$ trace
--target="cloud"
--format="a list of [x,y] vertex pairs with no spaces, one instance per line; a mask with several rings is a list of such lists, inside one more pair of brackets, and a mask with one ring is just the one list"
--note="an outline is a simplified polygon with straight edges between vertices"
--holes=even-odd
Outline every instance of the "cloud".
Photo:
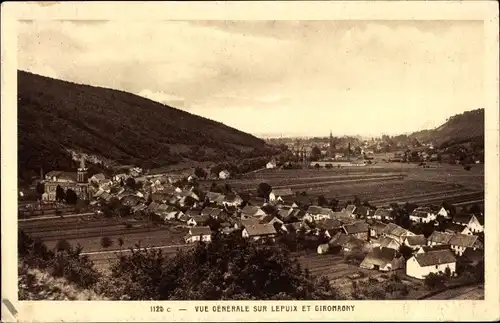
[[[75,82],[114,88],[138,94],[175,107],[189,108],[198,113],[250,131],[269,132],[268,127],[277,132],[297,131],[328,133],[331,127],[343,132],[407,131],[430,124],[447,116],[477,107],[482,99],[483,31],[481,23],[421,21],[416,22],[332,21],[189,21],[113,21],[93,23],[62,21],[36,21],[20,25],[18,58],[19,68]],[[358,129],[350,126],[354,123],[364,125]]]

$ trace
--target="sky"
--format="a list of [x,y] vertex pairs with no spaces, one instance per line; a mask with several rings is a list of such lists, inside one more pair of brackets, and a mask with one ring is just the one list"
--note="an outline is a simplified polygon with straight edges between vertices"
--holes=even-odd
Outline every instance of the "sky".
[[47,21],[38,20],[20,22],[18,34],[18,69],[58,79],[127,91],[225,124],[259,136],[327,136],[331,130],[334,135],[394,135],[439,126],[449,117],[458,113],[483,107],[483,26],[481,21],[147,21]]

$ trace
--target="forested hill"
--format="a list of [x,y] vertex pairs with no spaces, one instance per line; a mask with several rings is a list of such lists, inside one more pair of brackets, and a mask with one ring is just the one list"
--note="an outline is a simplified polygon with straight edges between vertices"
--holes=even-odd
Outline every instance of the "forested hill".
[[431,141],[441,146],[447,146],[455,144],[471,142],[476,143],[484,142],[484,109],[475,109],[477,110],[467,111],[461,114],[455,115],[449,118],[444,124],[437,128],[430,130],[425,130],[411,134],[409,137],[414,138],[421,142],[429,142]]
[[261,139],[214,121],[128,93],[121,91],[78,84],[49,78],[18,70],[18,140],[19,169],[38,171],[42,165],[45,171],[58,168],[63,169],[75,167],[66,149],[71,149],[103,157],[122,164],[133,164],[148,168],[163,166],[185,160],[208,161],[217,161],[235,158],[262,156],[269,149]]

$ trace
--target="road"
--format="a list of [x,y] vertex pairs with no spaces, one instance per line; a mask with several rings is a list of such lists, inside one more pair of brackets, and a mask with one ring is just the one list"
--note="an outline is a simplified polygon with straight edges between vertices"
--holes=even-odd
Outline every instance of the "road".
[[145,249],[150,250],[159,249],[178,248],[182,248],[190,246],[191,245],[183,244],[179,244],[175,245],[171,245],[159,246],[152,247],[124,249],[107,250],[103,251],[83,252],[82,251],[81,255],[105,255],[109,254],[122,253],[131,252],[131,250],[136,251]]

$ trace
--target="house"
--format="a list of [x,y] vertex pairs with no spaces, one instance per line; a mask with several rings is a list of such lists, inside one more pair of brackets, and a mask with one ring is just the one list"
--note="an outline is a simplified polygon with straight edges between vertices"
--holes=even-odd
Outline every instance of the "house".
[[371,244],[375,247],[387,248],[395,250],[399,250],[401,245],[398,241],[392,238],[384,236],[382,236],[375,240],[372,240]]
[[230,172],[227,170],[223,170],[221,171],[220,171],[218,175],[219,177],[219,179],[228,179],[230,176]]
[[208,223],[210,219],[210,216],[206,215],[198,215],[191,217],[187,222],[188,225],[193,226],[206,226]]
[[377,219],[375,220],[393,221],[394,219],[394,215],[392,209],[389,208],[385,208],[381,207],[383,208],[378,208],[375,212],[372,218]]
[[113,176],[113,180],[118,183],[122,182],[121,181],[125,182],[129,177],[130,179],[130,175],[123,173],[119,173],[121,174],[117,174]]
[[342,229],[345,234],[354,236],[355,237],[361,240],[368,241],[369,237],[369,226],[366,222],[362,221],[357,222],[345,225],[343,225]]
[[223,214],[224,210],[219,208],[207,207],[206,207],[201,211],[201,215],[204,216],[208,216],[214,219],[217,219]]
[[409,217],[410,221],[420,223],[428,223],[432,221],[436,220],[437,215],[428,208],[419,208],[421,207],[417,208],[411,213]]
[[322,220],[317,222],[316,227],[318,229],[324,231],[325,236],[331,239],[334,235],[343,230],[343,223],[340,221],[336,219],[324,219]]
[[395,239],[399,244],[403,244],[405,237],[411,235],[415,235],[415,234],[393,223],[388,223],[384,229],[383,230],[382,235],[385,236]]
[[438,216],[441,216],[447,219],[451,218],[450,217],[450,212],[446,209],[443,207],[441,207],[437,213]]
[[206,193],[205,198],[209,203],[217,204],[218,205],[222,205],[225,199],[225,197],[222,193],[213,192],[210,191]]
[[397,251],[393,249],[381,247],[375,247],[368,253],[360,265],[361,268],[377,270],[384,271],[390,271],[399,269],[404,267],[404,259],[402,255]]
[[468,227],[460,224],[449,222],[451,223],[446,223],[444,227],[445,231],[445,233],[456,234],[462,234],[471,235],[473,234]]
[[436,250],[423,253],[417,253],[407,260],[406,265],[406,275],[419,279],[425,279],[425,277],[431,273],[445,273],[446,269],[449,268],[451,274],[456,273],[456,259],[453,253],[449,250],[444,249],[442,250]]
[[[288,218],[291,213],[292,213],[294,209],[292,207],[288,206],[280,206],[278,210],[278,214],[280,217],[280,218],[284,219]],[[296,221],[291,221],[294,222]]]
[[185,242],[188,243],[193,243],[198,241],[209,242],[211,241],[211,231],[209,227],[205,226],[200,226],[202,227],[198,227],[190,228],[190,229],[188,233],[185,237]]
[[475,215],[471,214],[458,214],[453,217],[452,222],[453,223],[462,225],[467,226],[470,231],[475,234],[484,232],[484,227],[479,221]]
[[345,212],[349,214],[349,216],[353,217],[354,218],[356,217],[355,213],[354,213],[357,207],[355,205],[351,204],[347,205],[344,209],[343,207],[342,212]]
[[132,207],[131,210],[130,210],[134,217],[141,217],[144,213],[146,211],[147,207],[145,204],[142,203]]
[[319,221],[323,219],[333,218],[332,217],[334,212],[330,209],[317,206],[309,206],[306,212],[306,216],[308,216],[314,220],[315,221]]
[[450,250],[451,252],[451,246],[446,244],[442,244],[440,245],[428,246],[424,246],[420,247],[416,253],[424,253],[437,250]]
[[234,224],[234,228],[238,229],[242,229],[248,226],[252,226],[260,224],[260,222],[261,220],[257,218],[251,218],[247,219],[237,219]]
[[285,223],[275,216],[271,215],[265,215],[267,216],[263,216],[260,220],[259,223],[262,224],[274,225],[274,223],[276,223],[280,226],[284,224]]
[[456,234],[452,236],[449,242],[451,248],[456,254],[460,256],[468,249],[476,250],[479,249],[483,249],[483,245],[477,236],[473,235]]
[[266,202],[267,201],[263,198],[259,197],[252,197],[248,199],[247,204],[248,205],[256,206],[260,207],[264,205]]
[[241,216],[244,217],[256,217],[258,218],[266,214],[261,208],[257,206],[248,205],[241,209]]
[[302,220],[306,214],[306,212],[302,210],[293,208],[292,210],[287,217],[283,218],[282,218],[284,222],[289,223],[290,223]]
[[272,169],[277,167],[277,164],[275,160],[274,159],[270,161],[266,164],[266,168],[268,169]]
[[293,232],[298,233],[303,227],[304,224],[301,222],[295,222],[291,223],[288,223],[284,224],[281,226],[281,230],[287,233],[291,233]]
[[132,207],[144,201],[145,200],[141,198],[136,195],[126,195],[128,196],[124,196],[121,200],[122,205]]
[[[367,250],[367,242],[350,235],[347,235],[340,232],[335,235],[332,238],[327,244],[331,247],[336,247],[340,249],[345,252],[350,252],[356,249]],[[320,253],[319,251],[318,249],[318,253]]]
[[177,216],[177,220],[184,223],[188,223],[186,222],[191,218],[188,216],[183,212],[178,212]]
[[294,194],[290,188],[286,188],[284,189],[273,189],[269,195],[269,200],[274,202],[274,201],[278,200],[283,202],[283,197],[290,196],[294,196]]
[[365,206],[356,206],[353,212],[353,217],[358,219],[362,219],[369,218],[371,214],[372,215],[374,214],[375,210],[373,210],[369,207]]
[[387,225],[384,223],[377,221],[373,221],[373,222],[369,224],[370,232],[369,230],[370,238],[377,238],[382,235],[382,234],[384,230]]
[[413,250],[417,250],[421,248],[422,247],[427,245],[427,240],[423,234],[421,234],[419,235],[407,236],[404,240],[404,245],[408,246],[409,247]]
[[191,218],[195,216],[197,216],[201,214],[201,210],[199,209],[194,208],[192,209],[186,210],[185,213],[189,218]]
[[225,206],[231,206],[238,207],[242,205],[243,204],[243,200],[238,194],[234,193],[230,193],[226,195],[225,194],[222,204]]
[[450,240],[453,236],[453,234],[438,231],[435,231],[428,237],[427,242],[428,247],[429,246],[442,245],[449,245]]
[[243,238],[247,238],[255,240],[257,240],[265,238],[273,238],[275,237],[277,233],[274,226],[273,225],[259,224],[255,224],[257,225],[247,226],[245,227],[242,232],[242,236]]
[[106,180],[106,178],[104,174],[100,173],[96,174],[95,174],[89,178],[89,182],[99,183]]

